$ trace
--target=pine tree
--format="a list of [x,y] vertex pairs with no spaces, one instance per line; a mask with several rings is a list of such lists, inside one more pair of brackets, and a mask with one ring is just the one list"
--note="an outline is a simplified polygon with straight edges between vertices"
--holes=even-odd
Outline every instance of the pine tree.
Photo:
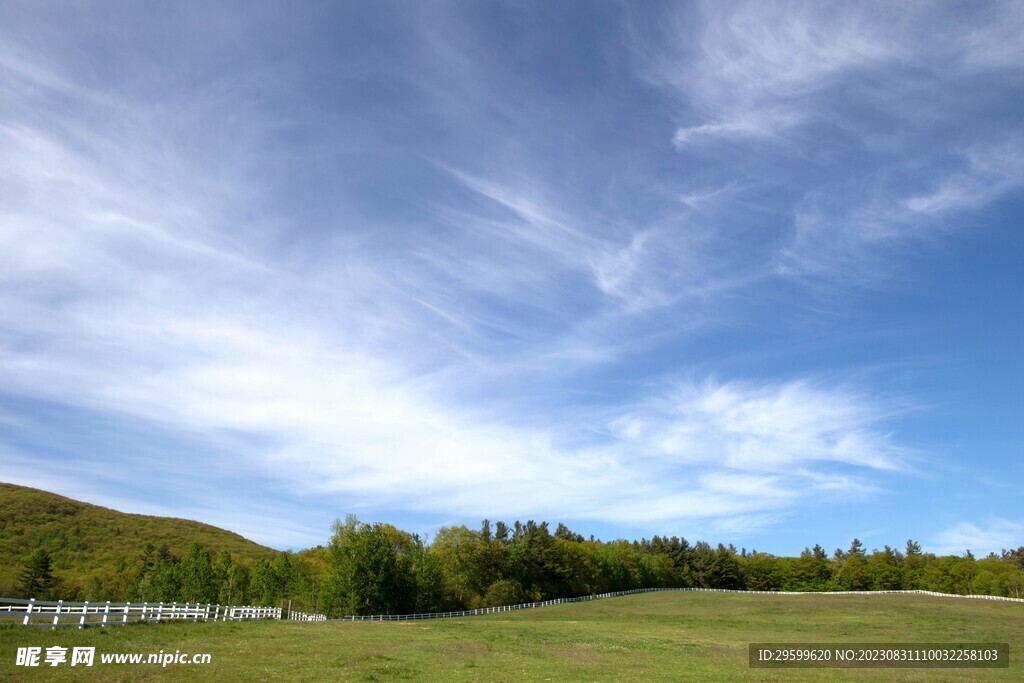
[[19,589],[26,599],[50,599],[54,584],[54,578],[52,572],[52,562],[50,554],[44,549],[41,548],[35,551],[19,575]]

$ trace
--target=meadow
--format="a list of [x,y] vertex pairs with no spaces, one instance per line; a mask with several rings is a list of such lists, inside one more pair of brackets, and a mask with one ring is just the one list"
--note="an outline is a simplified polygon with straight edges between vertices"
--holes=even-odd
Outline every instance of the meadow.
[[[338,622],[166,623],[83,629],[27,628],[11,625],[0,628],[0,680],[373,681],[410,680],[444,681],[604,681],[753,680],[757,681],[828,680],[1024,680],[1024,605],[903,595],[831,596],[805,595],[783,596],[716,593],[672,592],[637,595],[484,616],[416,622]],[[1009,642],[1010,669],[751,669],[747,662],[749,642]],[[96,646],[96,663],[90,668],[65,664],[32,668],[14,666],[18,646]],[[209,665],[100,664],[101,653],[147,653],[160,652],[211,653]]]

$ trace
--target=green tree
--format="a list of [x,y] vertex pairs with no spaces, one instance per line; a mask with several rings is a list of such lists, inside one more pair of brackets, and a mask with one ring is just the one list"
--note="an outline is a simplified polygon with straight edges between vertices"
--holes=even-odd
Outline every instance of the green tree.
[[699,586],[710,588],[718,588],[737,589],[743,587],[743,580],[735,550],[720,544],[713,550],[708,543],[701,541],[694,546],[691,556],[693,571]]
[[171,558],[159,560],[142,585],[143,599],[150,602],[172,602],[181,600],[180,595],[180,582],[177,563]]
[[444,582],[442,565],[439,558],[427,548],[416,538],[412,548],[411,557],[411,568],[415,585],[414,589],[415,599],[414,611],[418,613],[426,613],[440,610],[444,601]]
[[209,603],[215,601],[217,592],[214,583],[214,572],[209,551],[196,542],[192,542],[189,546],[185,554],[178,563],[178,576],[180,587],[180,599],[186,602],[196,602]]
[[[592,550],[592,543],[555,538],[554,558],[559,564],[556,570],[557,574],[562,578],[561,594],[569,596],[579,596],[598,592],[596,579],[599,573],[599,568],[597,556]],[[662,567],[656,562],[652,561],[650,568],[651,574],[660,574]]]
[[836,551],[834,558],[836,565],[836,581],[842,590],[859,591],[871,590],[871,576],[866,557],[866,552],[861,541],[855,537],[852,542],[849,550],[844,553],[840,549]]
[[228,582],[229,573],[233,563],[230,553],[225,550],[219,553],[212,569],[212,578],[214,599],[220,604],[230,604],[223,601],[222,596],[225,584]]
[[243,564],[231,564],[227,569],[225,581],[221,584],[218,596],[219,604],[238,606],[247,604],[252,601],[249,594],[250,576],[249,571]]
[[571,571],[571,561],[562,555],[562,547],[558,543],[558,539],[550,533],[547,522],[536,523],[530,519],[524,527],[523,540],[526,550],[529,583],[528,588],[543,599],[556,597],[567,592],[567,573]]
[[901,568],[901,585],[904,590],[921,590],[924,586],[924,573],[926,565],[930,556],[925,556],[922,552],[921,546],[911,539],[907,540],[904,559]]
[[322,592],[325,583],[328,570],[328,550],[323,546],[318,546],[290,556],[292,567],[292,578],[288,596],[294,600],[293,609],[310,612],[322,612],[321,604]]
[[693,547],[689,555],[690,562],[697,587],[706,588],[715,587],[714,564],[714,551],[708,543],[704,541],[698,541]]
[[484,599],[485,606],[493,607],[520,604],[528,602],[527,597],[522,587],[519,582],[512,579],[503,579],[493,583],[489,588]]
[[1008,597],[1021,598],[1024,594],[1024,571],[1018,570],[1014,570],[1007,575],[1005,583],[1006,594]]
[[820,591],[827,590],[833,587],[831,584],[832,572],[826,552],[820,545],[816,545],[813,550],[806,547],[799,557],[792,560],[789,564],[790,572],[788,589],[802,591]]
[[868,572],[870,576],[870,584],[871,590],[899,590],[902,585],[902,578],[901,565],[904,558],[886,544],[883,551],[874,551],[868,559]]
[[781,563],[777,557],[764,553],[755,552],[739,561],[745,580],[747,590],[772,591],[780,590],[783,584],[784,576]]
[[47,600],[53,598],[53,592],[55,581],[52,571],[52,560],[50,555],[45,549],[39,548],[31,556],[19,575],[18,587],[23,597],[29,599]]
[[333,610],[353,614],[408,613],[415,611],[416,578],[414,574],[415,558],[423,549],[420,539],[386,524],[365,525],[351,516],[344,525],[337,521],[331,544],[331,589],[329,593],[329,605]]
[[[454,609],[474,608],[483,604],[483,594],[494,579],[488,576],[487,555],[491,550],[491,543],[484,540],[484,534],[470,529],[464,525],[440,528],[431,543],[431,552],[438,558],[443,575],[447,604]],[[498,543],[502,551],[505,547]]]
[[720,543],[715,552],[713,568],[714,583],[716,587],[728,589],[743,589],[743,579],[735,549],[730,544],[729,548]]
[[[645,587],[678,587],[682,585],[682,580],[668,554],[659,552],[643,553],[639,559],[639,577],[637,583]],[[586,577],[580,577],[577,581],[582,581]]]
[[628,590],[633,588],[633,576],[631,572],[627,555],[629,551],[620,544],[603,544],[597,558],[601,581],[596,589],[598,592]]
[[271,569],[272,591],[276,599],[291,596],[294,577],[294,569],[290,554],[286,552],[279,552],[274,558],[271,564]]
[[952,578],[954,588],[953,592],[964,595],[972,595],[976,593],[974,585],[974,580],[979,570],[977,562],[968,550],[964,558],[957,558],[960,560],[951,566],[949,571]]
[[279,598],[274,573],[269,562],[261,557],[254,565],[250,578],[249,594],[251,599],[255,604],[265,606],[274,606]]

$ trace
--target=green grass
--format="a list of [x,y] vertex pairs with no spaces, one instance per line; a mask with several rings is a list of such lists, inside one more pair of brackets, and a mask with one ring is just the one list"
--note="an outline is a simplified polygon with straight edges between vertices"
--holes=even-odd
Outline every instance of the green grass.
[[[16,626],[0,627],[0,680],[37,680],[392,681],[396,680],[483,681],[872,680],[1024,680],[1024,604],[895,595],[853,596],[772,596],[705,593],[655,593],[477,617],[411,622],[338,622],[316,623],[275,622],[141,625],[100,629],[28,629]],[[747,663],[748,642],[1010,642],[1011,669],[848,670],[750,669]],[[66,666],[31,669],[14,667],[17,646],[96,646],[98,663],[91,670]],[[210,666],[99,665],[101,652],[156,652],[211,652]]]

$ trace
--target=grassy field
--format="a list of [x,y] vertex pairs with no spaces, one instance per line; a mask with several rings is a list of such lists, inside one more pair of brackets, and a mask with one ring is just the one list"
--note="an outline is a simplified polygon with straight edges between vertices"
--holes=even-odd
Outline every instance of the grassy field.
[[[101,629],[31,629],[15,626],[0,627],[0,680],[46,680],[387,681],[396,680],[471,681],[884,680],[1024,680],[1024,604],[895,595],[859,596],[772,596],[705,593],[654,593],[477,617],[401,623],[301,623],[277,622],[139,625]],[[866,670],[750,669],[747,663],[748,642],[1010,642],[1010,669],[870,669]],[[97,662],[91,669],[67,666],[30,668],[14,666],[17,646],[96,646]],[[212,654],[210,665],[101,665],[99,653],[146,653],[162,651]]]

